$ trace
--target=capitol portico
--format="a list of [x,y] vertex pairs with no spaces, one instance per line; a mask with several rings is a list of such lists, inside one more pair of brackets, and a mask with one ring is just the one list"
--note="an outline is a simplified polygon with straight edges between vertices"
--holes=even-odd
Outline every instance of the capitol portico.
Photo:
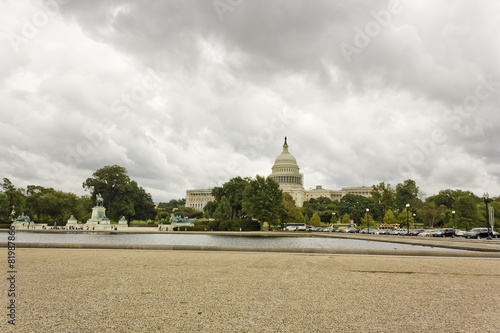
[[[272,168],[272,172],[269,176],[279,184],[284,193],[289,193],[295,201],[297,206],[302,206],[304,202],[313,198],[326,197],[334,201],[338,201],[344,196],[348,194],[359,195],[367,197],[371,196],[372,187],[349,187],[338,190],[333,190],[323,189],[321,185],[317,185],[315,189],[305,190],[303,186],[304,175],[300,173],[300,169],[295,158],[288,150],[287,138],[285,137],[282,153],[276,159]],[[190,207],[201,211],[207,202],[214,200],[210,189],[203,189],[201,190],[188,190],[186,193],[186,207]]]

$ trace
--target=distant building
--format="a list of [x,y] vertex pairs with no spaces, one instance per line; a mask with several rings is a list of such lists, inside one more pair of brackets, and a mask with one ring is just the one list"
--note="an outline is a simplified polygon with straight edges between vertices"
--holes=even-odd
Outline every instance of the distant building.
[[210,189],[201,189],[199,190],[187,190],[186,193],[186,202],[185,206],[193,208],[200,211],[203,211],[204,206],[210,201],[214,201],[216,199],[211,195],[212,190]]
[[272,174],[269,176],[278,183],[283,191],[290,194],[295,201],[297,206],[302,206],[304,202],[309,200],[312,198],[327,197],[333,201],[337,200],[338,201],[347,194],[359,195],[367,197],[371,197],[371,192],[372,188],[368,187],[351,187],[343,188],[340,190],[333,190],[323,189],[321,185],[317,185],[315,189],[308,190],[304,190],[303,185],[303,175],[299,171],[300,169],[294,157],[289,153],[288,148],[287,140],[285,136],[285,140],[282,153],[277,157],[272,168]]
[[[334,201],[338,201],[344,196],[348,194],[359,195],[367,197],[371,197],[371,187],[349,187],[338,190],[333,190],[323,189],[321,185],[317,185],[315,189],[305,190],[303,186],[303,174],[300,173],[300,169],[295,158],[289,153],[286,136],[282,152],[275,160],[270,177],[278,183],[283,192],[288,193],[292,196],[295,201],[297,206],[301,207],[304,202],[312,198],[326,197]],[[216,200],[211,194],[211,189],[204,189],[200,190],[186,190],[186,207],[190,207],[201,211],[207,202]]]

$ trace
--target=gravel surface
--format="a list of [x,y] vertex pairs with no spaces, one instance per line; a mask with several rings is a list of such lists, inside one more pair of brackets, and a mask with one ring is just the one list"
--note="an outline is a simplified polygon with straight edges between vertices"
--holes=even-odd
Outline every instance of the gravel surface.
[[[6,315],[2,316],[0,331],[25,332],[500,332],[500,297],[500,259],[324,255],[256,253],[55,249],[16,249],[16,327],[7,324]],[[8,281],[3,277],[2,307],[6,312]],[[4,275],[7,275],[7,251],[3,247],[0,252],[4,260]]]

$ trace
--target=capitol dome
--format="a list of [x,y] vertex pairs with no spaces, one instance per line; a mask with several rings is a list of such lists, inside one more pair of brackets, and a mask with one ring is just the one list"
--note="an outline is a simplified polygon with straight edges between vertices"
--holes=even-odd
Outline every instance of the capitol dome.
[[290,186],[303,188],[303,175],[299,171],[300,169],[295,158],[289,153],[288,148],[287,139],[285,136],[285,140],[282,153],[277,157],[274,164],[272,168],[272,173],[270,177],[280,184],[281,188]]
[[292,164],[298,167],[296,160],[288,151],[288,146],[285,140],[285,143],[283,147],[284,148],[282,153],[276,158],[274,165],[291,164]]

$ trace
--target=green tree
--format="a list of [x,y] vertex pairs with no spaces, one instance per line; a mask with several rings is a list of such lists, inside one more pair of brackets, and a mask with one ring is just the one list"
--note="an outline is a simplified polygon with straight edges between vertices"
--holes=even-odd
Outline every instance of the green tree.
[[84,195],[80,197],[79,196],[77,203],[76,208],[74,212],[74,216],[77,220],[82,221],[89,219],[91,215],[93,204],[91,197],[88,195]]
[[209,201],[205,206],[203,209],[204,211],[204,217],[209,218],[209,217],[213,217],[216,209],[217,207],[217,203],[214,201]]
[[42,208],[46,216],[48,216],[51,222],[57,222],[61,224],[64,224],[73,212],[76,206],[77,206],[78,198],[75,194],[71,193],[67,193],[62,191],[50,191],[40,197],[39,201]]
[[473,192],[467,191],[446,189],[447,190],[442,190],[436,195],[427,198],[425,202],[434,202],[437,208],[442,205],[447,208],[451,210],[455,209],[455,204],[460,197],[471,197],[476,201],[474,202],[478,203],[482,200],[472,193]]
[[[123,192],[125,187],[130,181],[130,179],[125,168],[117,165],[112,166],[106,166],[93,173],[92,177],[87,179],[83,184],[83,188],[87,190],[91,190],[93,202],[95,202],[97,194],[101,194],[107,205],[107,216],[119,215],[113,212],[113,206],[118,204],[118,200]],[[132,216],[133,210],[125,203],[119,203],[119,204],[123,210],[125,206],[125,210],[123,215]]]
[[444,210],[446,209],[444,205],[437,206],[435,202],[431,201],[430,202],[426,200],[426,201],[419,210],[418,213],[419,216],[422,220],[428,227],[432,228],[439,223],[442,217]]
[[0,192],[0,221],[3,222],[9,222],[11,221],[7,218],[6,217],[10,216],[11,208],[11,206],[9,206],[9,202],[8,198],[6,194]]
[[11,222],[11,215],[14,214],[15,216],[19,215],[24,211],[25,207],[25,196],[22,190],[15,187],[12,183],[8,178],[3,178],[3,182],[0,185],[7,199],[7,208],[3,211],[3,215],[1,217],[2,221]]
[[319,215],[315,213],[314,213],[311,218],[310,220],[310,224],[317,227],[321,225],[321,221]]
[[414,180],[409,179],[405,180],[403,184],[397,184],[396,188],[395,199],[395,206],[400,212],[406,208],[406,204],[410,204],[411,209],[417,209],[421,206],[421,201],[418,197],[419,189]]
[[28,184],[26,194],[27,194],[26,199],[26,206],[33,216],[33,220],[39,222],[44,222],[44,216],[47,212],[46,208],[42,207],[42,202],[41,198],[45,195],[49,193],[53,193],[56,191],[52,188],[45,188],[41,186],[29,185]]
[[361,218],[361,225],[365,227],[375,227],[375,222],[371,214],[364,214],[366,215]]
[[414,219],[411,210],[408,211],[408,214],[405,208],[405,210],[401,211],[397,218],[398,222],[399,223],[401,228],[407,228],[409,224],[409,226],[414,226]]
[[243,193],[246,186],[251,179],[247,178],[236,177],[231,179],[220,187],[214,187],[212,190],[212,195],[214,196],[217,203],[221,202],[222,197],[226,197],[230,205],[232,210],[232,214],[231,218],[235,219],[239,218],[239,213],[242,208]]
[[338,210],[338,201],[334,202],[330,199],[326,197],[320,197],[316,198],[312,198],[302,204],[302,212],[307,215],[312,216],[315,212],[319,216],[322,222],[327,223],[332,219],[332,213]]
[[93,177],[89,178],[83,183],[83,187],[87,190],[91,190],[93,202],[95,202],[96,194],[101,194],[107,205],[107,210],[106,215],[112,220],[117,220],[123,215],[130,221],[133,219],[139,219],[143,220],[152,219],[157,215],[151,195],[148,193],[134,181],[130,179],[125,168],[115,165],[111,166],[106,166],[93,173]]
[[283,208],[280,220],[282,224],[291,223],[305,223],[304,217],[299,207],[296,206],[295,201],[292,196],[288,193],[283,193],[283,197],[282,201],[283,203]]
[[282,198],[283,195],[278,183],[269,177],[266,178],[258,175],[257,174],[256,179],[250,181],[245,188],[243,196],[242,206],[246,216],[255,218],[259,221],[262,231],[263,227],[263,223],[266,222],[271,226],[277,222],[282,212],[283,207]]
[[182,198],[177,200],[175,199],[170,200],[168,203],[164,202],[160,202],[158,205],[158,210],[164,211],[170,214],[171,213],[173,212],[173,208],[177,208],[183,206],[185,206],[186,200],[185,198]]
[[376,203],[372,200],[363,196],[357,195],[347,194],[341,198],[339,205],[340,214],[347,214],[353,217],[356,224],[358,224],[361,222],[361,218],[363,218],[367,208],[368,208],[370,212],[375,218],[381,216],[380,209]]
[[394,215],[392,211],[393,210],[387,210],[384,216],[383,220],[384,224],[397,224],[398,222],[397,218]]
[[342,220],[342,224],[350,224],[350,218],[349,213],[348,215],[347,213],[343,215]]
[[229,201],[224,195],[220,200],[220,202],[215,210],[214,214],[214,218],[221,220],[227,220],[231,219],[232,215],[232,209],[230,205]]
[[371,197],[374,202],[380,207],[381,212],[394,209],[394,205],[395,193],[394,189],[392,189],[390,183],[386,186],[384,182],[377,185],[373,185],[373,189],[371,192]]
[[[480,225],[476,222],[479,217],[478,206],[474,197],[470,196],[463,196],[458,198],[455,204],[456,208],[455,207],[456,215],[456,223],[458,227],[468,230],[473,227],[478,226],[484,226]],[[485,207],[484,205],[481,207]]]
[[[133,218],[139,220],[144,220],[153,219],[157,214],[153,200],[151,194],[147,193],[143,187],[139,186],[136,182],[132,180],[129,184],[129,187],[127,192],[122,193],[122,198],[131,198],[134,212]],[[117,221],[118,219],[125,214],[117,214]],[[132,215],[128,217],[132,220]]]

